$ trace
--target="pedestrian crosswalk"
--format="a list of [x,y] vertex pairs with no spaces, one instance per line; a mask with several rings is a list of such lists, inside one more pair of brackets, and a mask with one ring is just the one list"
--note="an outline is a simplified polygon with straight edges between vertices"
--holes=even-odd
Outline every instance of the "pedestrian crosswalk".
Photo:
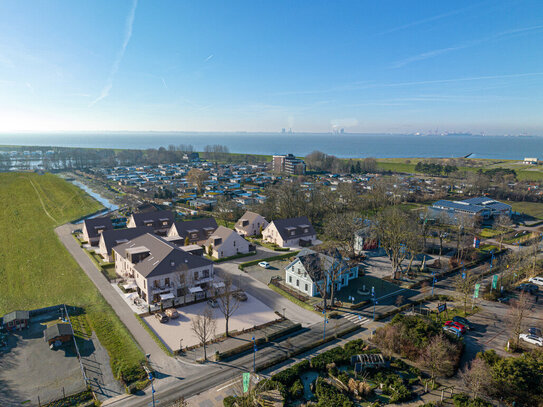
[[370,319],[359,314],[349,313],[344,315],[344,317],[353,323],[357,325],[362,326],[367,323],[371,321]]

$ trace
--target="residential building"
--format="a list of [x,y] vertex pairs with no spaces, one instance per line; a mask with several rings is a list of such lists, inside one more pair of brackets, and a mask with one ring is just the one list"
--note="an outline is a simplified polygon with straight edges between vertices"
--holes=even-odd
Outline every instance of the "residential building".
[[262,230],[264,230],[268,225],[268,223],[264,217],[254,212],[248,211],[237,221],[235,225],[235,229],[238,234],[242,236],[253,236],[260,235]]
[[144,227],[149,227],[153,228],[154,232],[159,235],[166,235],[174,222],[175,217],[173,212],[166,210],[159,210],[161,211],[156,211],[140,213],[135,213],[131,215],[127,224],[127,228]]
[[2,322],[4,327],[7,331],[16,330],[20,330],[29,326],[30,318],[29,311],[15,310],[3,316]]
[[115,254],[115,269],[117,274],[124,278],[134,278],[138,295],[149,304],[177,298],[191,293],[197,298],[201,297],[210,286],[214,277],[213,262],[203,257],[190,254],[159,236],[148,233],[123,244],[116,246],[113,250]]
[[100,236],[98,252],[104,259],[105,261],[109,262],[113,261],[112,250],[115,246],[125,243],[137,237],[147,233],[154,233],[154,229],[151,227],[144,226],[141,227],[107,230],[103,232]]
[[218,226],[214,218],[204,218],[190,221],[179,221],[174,223],[168,232],[168,237],[179,236],[185,241],[188,239],[188,244],[194,244],[203,245],[212,234],[216,230]]
[[294,175],[296,174],[301,175],[305,174],[306,166],[305,162],[301,159],[297,158],[292,154],[288,154],[284,155],[274,155],[272,160],[273,168],[273,173],[285,173],[290,175]]
[[95,246],[99,244],[100,236],[104,231],[109,230],[113,230],[113,225],[109,217],[98,217],[84,220],[82,230],[84,240],[90,244],[90,245]]
[[219,226],[208,239],[205,244],[205,248],[209,248],[211,245],[212,251],[212,257],[219,259],[229,257],[239,254],[246,254],[250,252],[250,244],[234,230],[227,228],[223,226]]
[[[319,289],[325,286],[327,291],[330,291],[332,284],[334,284],[334,291],[337,292],[348,285],[350,281],[358,277],[359,270],[358,265],[354,266],[349,265],[346,260],[339,256],[333,257],[307,249],[303,249],[289,265],[285,269],[285,283],[289,286],[307,295],[312,297],[320,295]],[[335,275],[337,276],[336,281],[331,281],[330,275],[327,271],[332,269],[332,266],[336,268]]]
[[538,165],[538,158],[524,158],[524,159],[523,163],[529,165]]
[[284,219],[274,220],[264,229],[262,233],[264,241],[275,244],[281,247],[303,247],[312,245],[316,239],[316,232],[306,216],[301,216],[303,217]]

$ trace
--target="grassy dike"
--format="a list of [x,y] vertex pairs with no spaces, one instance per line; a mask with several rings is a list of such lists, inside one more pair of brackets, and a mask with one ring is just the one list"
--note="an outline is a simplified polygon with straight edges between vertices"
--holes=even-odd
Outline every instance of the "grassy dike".
[[108,352],[113,373],[115,377],[129,383],[142,377],[141,363],[144,359],[144,355],[113,310],[64,247],[54,232],[56,226],[101,209],[101,205],[77,187],[51,174],[40,175],[32,173],[0,173],[0,201],[3,205],[0,217],[0,315],[18,309],[32,309],[63,303],[76,307],[81,311],[74,315],[75,323],[92,328]]

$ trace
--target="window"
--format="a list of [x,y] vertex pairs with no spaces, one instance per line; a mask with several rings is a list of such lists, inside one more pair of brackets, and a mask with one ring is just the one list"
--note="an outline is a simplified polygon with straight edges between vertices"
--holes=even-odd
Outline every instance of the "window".
[[159,280],[154,280],[154,286],[156,289],[159,285]]
[[289,276],[289,283],[292,283],[292,276]]
[[308,228],[304,228],[304,233],[308,233]]
[[165,278],[165,285],[168,286],[170,285],[170,279],[169,278]]
[[198,271],[195,271],[194,274],[194,279],[197,280],[198,280]]
[[296,286],[299,287],[299,279],[297,279],[296,282]]
[[308,292],[308,285],[306,282],[305,287],[305,291]]
[[204,270],[203,273],[203,278],[208,278],[209,276],[209,270]]
[[236,242],[234,240],[233,244],[234,248],[236,246]]

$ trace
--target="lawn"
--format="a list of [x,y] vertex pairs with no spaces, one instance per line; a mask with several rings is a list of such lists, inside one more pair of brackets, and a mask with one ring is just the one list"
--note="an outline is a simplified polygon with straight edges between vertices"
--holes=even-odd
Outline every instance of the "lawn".
[[1,173],[0,178],[0,201],[4,204],[0,216],[0,259],[0,272],[2,291],[0,298],[0,316],[15,309],[33,309],[62,303],[82,309],[81,315],[74,316],[74,323],[94,330],[102,344],[108,351],[113,372],[116,377],[123,377],[128,381],[137,380],[141,374],[140,363],[145,359],[143,354],[124,325],[64,247],[55,234],[54,227],[100,209],[100,204],[75,186],[51,174],[41,175],[30,173]]
[[538,219],[543,219],[543,203],[529,202],[509,202],[512,206],[513,211],[523,213]]

